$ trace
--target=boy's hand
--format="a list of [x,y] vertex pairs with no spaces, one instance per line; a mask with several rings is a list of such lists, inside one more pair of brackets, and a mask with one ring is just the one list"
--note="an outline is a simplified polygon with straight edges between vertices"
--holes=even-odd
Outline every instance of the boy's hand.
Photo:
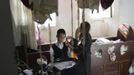
[[69,42],[65,41],[65,45],[70,48],[72,48],[72,46]]

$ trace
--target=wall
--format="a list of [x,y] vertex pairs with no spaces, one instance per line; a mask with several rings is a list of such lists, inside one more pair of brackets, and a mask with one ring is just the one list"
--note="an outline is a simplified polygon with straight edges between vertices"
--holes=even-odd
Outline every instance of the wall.
[[108,37],[112,37],[117,35],[117,31],[119,23],[119,0],[114,0],[113,4],[112,5],[112,18],[107,19],[106,18],[105,23],[107,23],[108,27]]
[[131,25],[134,29],[134,9],[133,11],[134,4],[134,0],[119,0],[120,3],[119,6],[120,4],[119,11],[120,9],[119,14],[119,24],[123,24],[122,23]]

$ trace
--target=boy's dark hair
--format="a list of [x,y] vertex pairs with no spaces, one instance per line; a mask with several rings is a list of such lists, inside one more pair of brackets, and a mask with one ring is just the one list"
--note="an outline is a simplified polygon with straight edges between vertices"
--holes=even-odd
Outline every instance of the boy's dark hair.
[[66,33],[64,29],[60,29],[57,31],[57,35],[61,34],[65,34],[66,36]]
[[84,23],[83,21],[80,25],[80,30],[83,30],[83,25],[85,25],[85,30],[84,28],[85,32],[89,32],[90,28],[90,22],[89,24],[86,20]]

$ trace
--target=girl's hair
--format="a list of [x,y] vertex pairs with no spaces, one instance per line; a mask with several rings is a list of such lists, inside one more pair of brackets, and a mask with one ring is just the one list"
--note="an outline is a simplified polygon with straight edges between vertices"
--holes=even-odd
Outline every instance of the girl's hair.
[[86,33],[89,32],[90,28],[90,22],[89,24],[86,20],[84,23],[83,21],[80,25],[80,29],[82,32],[83,28],[83,25],[85,25],[85,29],[84,29]]

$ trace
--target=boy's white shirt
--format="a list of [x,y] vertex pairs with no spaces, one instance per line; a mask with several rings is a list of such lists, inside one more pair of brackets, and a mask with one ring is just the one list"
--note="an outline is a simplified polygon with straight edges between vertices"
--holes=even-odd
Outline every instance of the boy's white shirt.
[[[52,47],[50,49],[51,60],[53,63],[54,59],[54,51]],[[57,43],[59,42],[55,43],[55,44],[58,48],[63,49],[64,45],[63,43]],[[70,55],[70,48],[68,48],[68,52],[67,53],[69,57]]]
[[58,48],[63,49],[64,44],[62,43],[58,43],[58,42],[55,44]]

